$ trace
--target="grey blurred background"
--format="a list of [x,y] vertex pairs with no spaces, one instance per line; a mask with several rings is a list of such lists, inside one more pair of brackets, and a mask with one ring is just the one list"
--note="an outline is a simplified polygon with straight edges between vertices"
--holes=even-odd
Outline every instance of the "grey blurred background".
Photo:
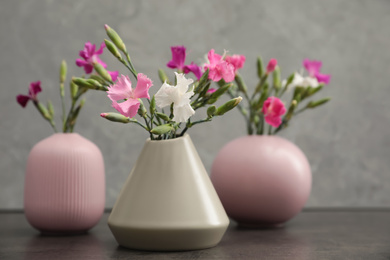
[[[243,54],[248,58],[241,73],[252,90],[257,81],[255,69],[256,56],[261,55],[264,59],[277,58],[284,78],[300,67],[304,58],[323,60],[322,72],[332,75],[331,83],[317,97],[333,96],[332,102],[316,110],[303,113],[294,119],[290,127],[280,134],[299,146],[309,158],[313,175],[312,193],[306,207],[390,207],[390,105],[388,101],[390,96],[390,1],[383,0],[367,1],[334,0],[322,1],[270,1],[210,1],[206,0],[194,1],[169,0],[165,1],[112,1],[82,0],[76,1],[32,0],[27,1],[1,1],[0,6],[0,74],[1,83],[0,108],[0,209],[21,209],[23,205],[23,193],[24,171],[28,154],[33,145],[52,134],[49,124],[43,120],[31,104],[24,110],[15,101],[16,94],[26,94],[29,82],[41,79],[43,91],[39,96],[40,100],[51,99],[55,104],[56,112],[60,114],[58,87],[58,69],[62,58],[68,62],[69,75],[82,75],[83,70],[73,64],[86,40],[99,45],[106,37],[103,25],[108,24],[122,36],[129,50],[137,70],[146,74],[155,82],[152,93],[156,92],[160,85],[157,75],[157,68],[164,68],[171,57],[170,45],[186,45],[188,52],[187,61],[203,62],[203,57],[212,47],[220,54],[225,48],[232,54]],[[74,130],[99,145],[105,158],[107,187],[106,207],[111,208],[147,137],[146,132],[136,126],[111,123],[99,117],[99,113],[112,111],[109,100],[103,92],[87,93],[87,102]],[[189,132],[207,170],[211,168],[212,162],[220,148],[231,140],[246,134],[244,122],[237,110],[229,115],[193,128]],[[109,69],[128,73],[106,52],[102,59],[109,64]]]

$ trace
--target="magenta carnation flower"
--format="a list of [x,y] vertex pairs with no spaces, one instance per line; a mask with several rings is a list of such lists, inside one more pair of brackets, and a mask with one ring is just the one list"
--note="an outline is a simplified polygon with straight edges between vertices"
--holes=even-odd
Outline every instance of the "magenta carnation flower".
[[37,101],[37,93],[41,92],[42,90],[40,84],[42,83],[39,81],[35,82],[31,82],[29,88],[29,94],[27,95],[19,95],[16,97],[17,101],[23,108],[26,107],[27,104],[29,100]]
[[167,67],[171,68],[172,69],[178,69],[178,71],[187,74],[191,72],[196,76],[198,80],[199,80],[202,75],[202,71],[200,67],[193,62],[192,61],[190,65],[185,65],[186,53],[186,48],[183,46],[172,46],[171,48],[172,56],[172,60],[167,63]]
[[269,124],[274,127],[278,127],[282,122],[281,116],[286,113],[286,109],[283,103],[279,98],[275,97],[271,96],[273,97],[270,97],[265,101],[263,105],[262,112],[263,113],[265,117],[265,121]]
[[321,61],[317,61],[315,60],[311,61],[308,59],[304,59],[303,64],[303,65],[306,69],[308,72],[310,77],[315,77],[319,83],[329,84],[331,76],[327,74],[322,74],[321,75],[320,70],[322,66],[322,62]]
[[[130,80],[128,76],[121,75],[118,79],[117,83],[109,87],[107,92],[108,96],[112,101],[112,105],[118,112],[127,117],[131,118],[135,116],[139,108],[140,104],[139,98],[146,98],[151,99],[148,92],[149,88],[153,85],[151,80],[145,75],[141,73],[138,73],[137,78],[137,84],[135,89],[132,89],[132,85]],[[117,102],[123,100],[123,102]]]
[[[80,67],[83,67],[86,74],[88,74],[92,73],[94,68],[93,65],[94,63],[98,63],[104,67],[105,68],[107,68],[107,65],[101,60],[99,56],[103,53],[103,50],[106,46],[104,42],[102,42],[99,49],[97,51],[95,44],[91,44],[89,41],[85,43],[84,49],[79,52],[79,56],[83,58],[84,59],[76,59],[76,65]],[[113,81],[116,81],[118,75],[118,71],[107,71],[110,75]]]

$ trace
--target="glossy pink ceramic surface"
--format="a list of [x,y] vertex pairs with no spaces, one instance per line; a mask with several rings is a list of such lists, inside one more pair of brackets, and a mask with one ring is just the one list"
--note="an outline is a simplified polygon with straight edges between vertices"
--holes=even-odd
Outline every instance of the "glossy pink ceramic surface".
[[242,224],[256,226],[281,224],[290,219],[300,212],[307,200],[311,190],[311,173],[310,166],[303,152],[295,145],[289,141],[277,136],[245,136],[234,140],[224,146],[218,154],[212,166],[211,179],[225,209],[230,217]]
[[44,232],[65,233],[83,232],[93,227],[100,219],[104,211],[105,199],[105,186],[104,163],[102,155],[98,147],[93,143],[78,134],[73,133],[69,134],[57,133],[41,141],[34,146],[29,155],[27,163],[25,182],[24,205],[25,214],[27,219],[32,226]]

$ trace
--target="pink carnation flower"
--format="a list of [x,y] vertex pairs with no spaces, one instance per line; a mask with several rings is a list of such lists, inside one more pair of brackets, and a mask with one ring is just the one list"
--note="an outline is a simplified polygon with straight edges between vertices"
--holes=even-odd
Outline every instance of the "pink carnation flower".
[[265,117],[265,121],[269,124],[274,127],[278,127],[282,122],[281,116],[286,113],[286,109],[283,103],[279,98],[275,97],[271,96],[273,97],[270,97],[265,101],[263,105],[262,112],[263,113]]
[[[118,112],[127,117],[131,118],[135,116],[139,108],[140,104],[139,98],[146,98],[151,99],[148,92],[149,88],[153,85],[151,80],[145,75],[140,72],[137,76],[137,86],[133,91],[131,82],[128,76],[121,75],[118,79],[117,83],[113,85],[108,87],[108,96],[112,101],[112,105]],[[119,103],[117,102],[122,100],[124,100],[123,102]]]
[[192,61],[190,65],[185,65],[186,53],[186,48],[183,46],[172,46],[171,48],[172,56],[172,60],[167,63],[167,67],[172,68],[170,69],[175,69],[175,68],[179,70],[179,72],[183,72],[187,74],[191,72],[197,77],[198,81],[202,75],[201,67],[200,67],[193,62]]
[[242,68],[244,65],[246,58],[244,55],[239,55],[235,54],[231,56],[226,56],[225,59],[228,63],[234,66],[234,72],[236,75],[237,70]]
[[[86,74],[88,74],[92,73],[94,68],[93,65],[94,63],[98,63],[104,67],[105,68],[107,68],[107,65],[101,60],[99,56],[103,53],[103,50],[106,46],[104,42],[102,42],[99,49],[97,51],[95,44],[90,44],[92,43],[89,42],[85,43],[84,49],[79,52],[79,56],[83,58],[84,59],[76,59],[76,65],[80,67],[83,67]],[[118,71],[107,71],[110,75],[113,81],[116,81],[118,75]]]
[[40,84],[42,83],[39,81],[35,82],[31,82],[29,88],[29,94],[27,95],[19,95],[16,97],[17,101],[23,108],[26,107],[27,104],[29,100],[37,101],[37,93],[41,92],[42,90]]
[[319,83],[329,84],[331,76],[326,74],[322,74],[321,75],[320,70],[322,66],[322,62],[321,61],[317,61],[315,60],[311,61],[308,59],[304,59],[303,64],[303,65],[306,69],[308,72],[310,77],[315,77]]
[[277,60],[275,59],[270,59],[270,60],[267,66],[266,70],[266,74],[268,74],[274,71],[277,65]]
[[208,78],[216,82],[220,81],[222,79],[226,80],[224,81],[226,82],[230,82],[234,80],[235,74],[235,69],[233,65],[224,60],[223,59],[221,55],[215,53],[214,49],[211,49],[208,54],[208,56],[209,64],[205,64],[204,67],[205,69],[209,69],[209,74]]

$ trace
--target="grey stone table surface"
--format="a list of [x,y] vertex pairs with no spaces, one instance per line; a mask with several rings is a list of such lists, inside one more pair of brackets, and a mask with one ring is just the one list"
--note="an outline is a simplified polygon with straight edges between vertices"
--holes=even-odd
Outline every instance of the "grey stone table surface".
[[390,259],[390,210],[368,210],[360,209],[358,210],[308,210],[301,213],[282,227],[269,229],[251,229],[239,227],[236,223],[232,222],[219,245],[213,248],[202,250],[182,252],[151,252],[131,250],[118,246],[107,225],[108,213],[105,213],[100,223],[86,234],[74,236],[43,236],[29,225],[22,213],[0,212],[0,259],[158,259],[301,259]]

